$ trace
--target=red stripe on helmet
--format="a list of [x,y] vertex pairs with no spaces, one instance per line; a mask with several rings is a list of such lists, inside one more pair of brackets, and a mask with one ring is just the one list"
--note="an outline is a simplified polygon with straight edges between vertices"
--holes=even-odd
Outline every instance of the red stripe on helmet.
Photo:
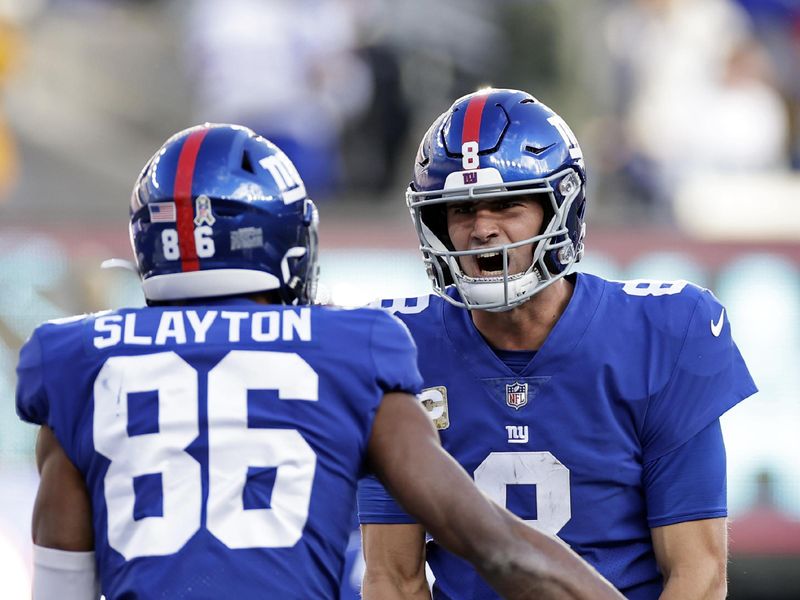
[[462,132],[462,145],[467,142],[472,141],[479,142],[481,121],[484,107],[490,93],[484,93],[473,97],[468,103],[464,120]]
[[195,131],[188,136],[184,143],[179,156],[174,186],[173,195],[176,205],[176,224],[181,260],[182,271],[199,271],[199,265],[194,236],[194,212],[192,204],[192,185],[196,160],[202,142],[209,129],[204,128]]

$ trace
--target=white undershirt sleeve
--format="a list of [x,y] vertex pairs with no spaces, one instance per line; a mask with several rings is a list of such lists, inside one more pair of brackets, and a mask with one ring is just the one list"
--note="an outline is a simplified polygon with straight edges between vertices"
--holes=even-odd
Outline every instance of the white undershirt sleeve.
[[33,561],[34,567],[32,600],[98,600],[100,596],[100,588],[97,572],[94,552],[79,552],[59,550],[33,545]]

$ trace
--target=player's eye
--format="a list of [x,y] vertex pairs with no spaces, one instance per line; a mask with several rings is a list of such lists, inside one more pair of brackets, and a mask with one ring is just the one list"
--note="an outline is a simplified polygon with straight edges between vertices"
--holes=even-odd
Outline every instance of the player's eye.
[[515,200],[502,200],[497,203],[496,206],[498,210],[506,210],[520,205],[520,202]]
[[453,214],[459,215],[470,214],[473,212],[473,203],[460,203],[456,204],[450,205],[449,209],[452,215]]

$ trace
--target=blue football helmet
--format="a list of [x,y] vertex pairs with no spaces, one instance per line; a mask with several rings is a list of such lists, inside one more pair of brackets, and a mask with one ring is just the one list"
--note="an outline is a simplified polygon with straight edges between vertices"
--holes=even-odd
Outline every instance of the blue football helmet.
[[[414,166],[414,177],[405,196],[420,240],[420,247],[434,290],[448,302],[465,308],[498,311],[508,310],[525,302],[535,294],[568,273],[583,254],[586,173],[581,150],[573,133],[561,117],[527,93],[515,90],[489,88],[462,97],[436,119],[421,141]],[[447,203],[504,199],[523,195],[536,195],[544,209],[543,228],[533,237],[513,243],[475,250],[456,251],[447,233]],[[490,277],[469,277],[463,273],[458,260],[460,256],[484,254],[497,251],[503,260],[502,275]],[[533,245],[533,262],[525,272],[508,273],[508,250],[525,245]],[[456,284],[461,301],[446,295],[445,288],[452,283]]]
[[317,248],[318,214],[295,167],[277,146],[245,127],[226,124],[206,124],[184,130],[169,138],[144,167],[133,189],[131,200],[130,237],[146,300],[151,302],[233,295],[277,290],[283,303],[305,304],[313,302],[318,275]]

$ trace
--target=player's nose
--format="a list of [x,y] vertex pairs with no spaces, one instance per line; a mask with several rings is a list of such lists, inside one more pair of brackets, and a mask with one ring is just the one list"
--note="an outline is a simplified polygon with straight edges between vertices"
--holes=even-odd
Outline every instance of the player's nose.
[[480,242],[484,242],[498,236],[499,232],[499,225],[496,212],[492,211],[489,207],[483,206],[479,206],[475,208],[474,219],[472,225],[472,237]]

